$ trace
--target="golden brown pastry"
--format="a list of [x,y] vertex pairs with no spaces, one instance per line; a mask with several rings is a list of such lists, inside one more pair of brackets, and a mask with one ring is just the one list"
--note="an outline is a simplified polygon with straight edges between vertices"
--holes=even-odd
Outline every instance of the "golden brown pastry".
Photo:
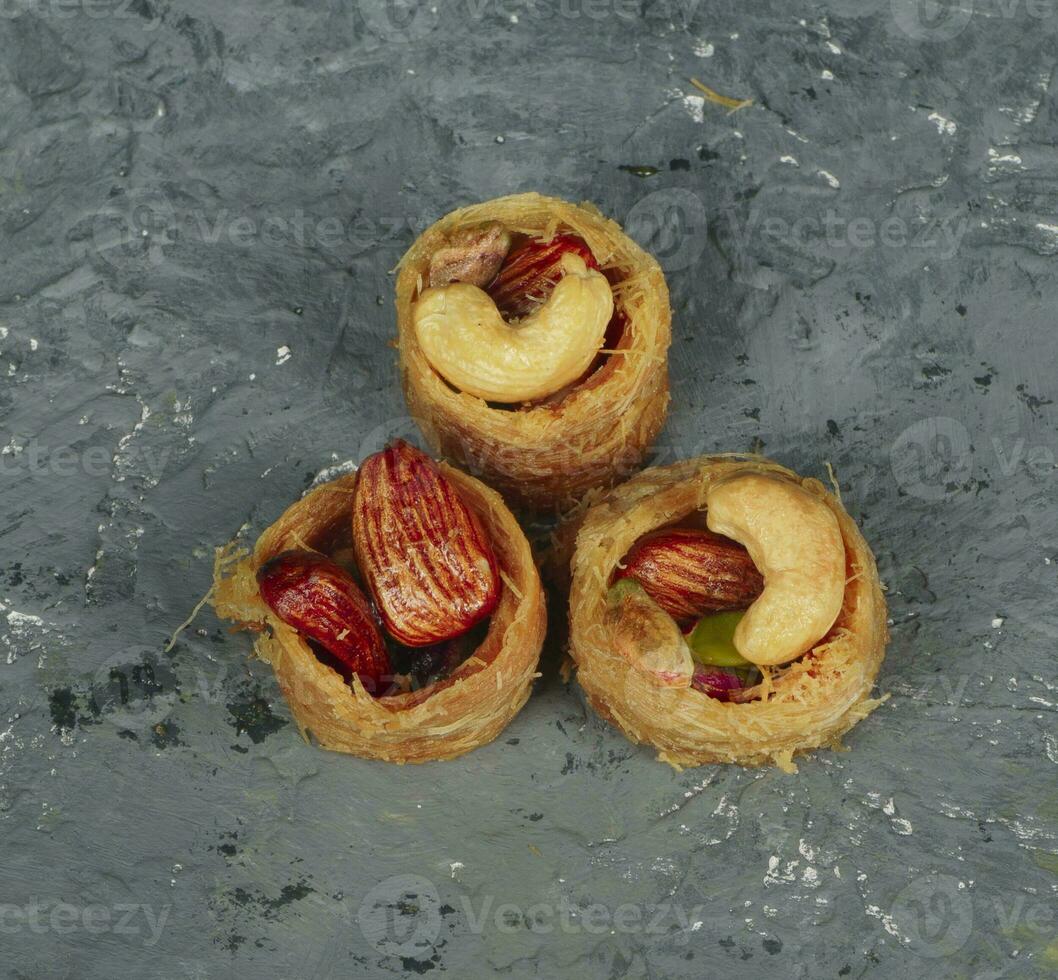
[[[526,537],[498,494],[475,479],[398,442],[363,463],[359,472],[320,486],[290,507],[259,539],[251,555],[231,544],[217,552],[213,603],[218,614],[256,632],[255,652],[271,664],[301,732],[328,749],[400,763],[454,758],[495,738],[528,699],[546,628],[544,596]],[[413,677],[398,672],[398,652],[413,668]]]
[[646,470],[611,492],[586,511],[576,537],[570,601],[570,648],[580,683],[594,709],[635,741],[653,744],[661,759],[679,767],[721,762],[757,765],[773,762],[789,770],[794,753],[836,744],[844,733],[881,703],[869,697],[887,643],[886,608],[873,555],[839,499],[821,485],[758,456],[716,455]]
[[451,212],[423,233],[400,261],[396,290],[401,378],[409,408],[433,448],[483,477],[514,503],[537,508],[565,507],[592,487],[610,486],[635,468],[663,425],[669,401],[667,355],[670,340],[670,310],[666,282],[657,262],[592,205],[577,205],[531,193],[497,199]]

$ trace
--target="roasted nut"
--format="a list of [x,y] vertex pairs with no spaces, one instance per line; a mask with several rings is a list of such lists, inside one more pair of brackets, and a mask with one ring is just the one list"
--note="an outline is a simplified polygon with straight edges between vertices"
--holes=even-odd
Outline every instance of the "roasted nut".
[[374,694],[383,693],[383,682],[392,672],[387,650],[366,598],[350,574],[339,565],[322,555],[312,551],[290,550],[276,556],[261,566],[257,573],[258,586],[262,598],[280,620],[323,647],[351,673],[359,674],[366,689]]
[[462,282],[483,288],[489,285],[497,275],[511,247],[511,236],[505,227],[496,221],[459,229],[431,257],[429,268],[429,285],[435,288],[454,282]]
[[559,234],[546,241],[530,239],[508,256],[495,279],[488,287],[488,292],[505,320],[526,318],[544,303],[562,277],[561,257],[568,253],[579,255],[589,269],[597,270],[599,266],[587,244],[581,238],[568,234]]
[[735,668],[744,668],[752,666],[738,651],[734,644],[734,632],[744,616],[743,612],[720,612],[703,616],[687,636],[687,641],[694,659],[697,663],[712,667]]
[[491,613],[499,600],[500,577],[493,549],[479,520],[428,456],[399,439],[362,463],[354,496],[352,526],[358,565],[389,633],[402,644],[414,647],[426,646],[460,636]]
[[704,530],[689,528],[670,528],[642,538],[630,551],[616,578],[633,578],[640,582],[649,595],[670,615],[681,621],[694,620],[710,612],[745,609],[759,596],[763,588],[763,580],[746,549],[736,542]]
[[638,583],[631,580],[622,580],[609,589],[605,621],[610,630],[614,649],[636,669],[650,676],[659,686],[681,688],[690,687],[694,666],[689,648],[675,621],[654,602]]
[[560,260],[564,275],[544,305],[516,326],[508,325],[487,293],[463,282],[425,290],[413,307],[413,322],[419,344],[432,367],[457,389],[489,401],[508,403],[537,400],[551,394],[580,377],[590,365],[602,343],[613,309],[613,296],[608,281],[601,273],[587,268],[582,257],[566,252]]
[[741,655],[756,665],[775,665],[789,662],[811,649],[830,629],[841,610],[845,588],[845,550],[837,519],[821,498],[798,485],[763,473],[731,477],[710,486],[706,494],[708,528],[743,543],[764,579],[765,588],[735,629],[733,642]]
[[734,671],[716,667],[699,666],[695,669],[691,682],[691,687],[712,698],[723,702],[736,701],[744,688],[742,678]]
[[406,659],[404,672],[409,679],[412,689],[420,688],[445,677],[458,667],[472,651],[466,649],[466,634],[455,639],[424,647],[413,648],[415,656]]

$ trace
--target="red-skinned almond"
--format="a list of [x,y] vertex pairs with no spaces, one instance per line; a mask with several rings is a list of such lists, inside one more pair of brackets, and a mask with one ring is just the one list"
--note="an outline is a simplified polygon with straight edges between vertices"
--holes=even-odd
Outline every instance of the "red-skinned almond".
[[353,500],[353,536],[358,565],[389,633],[402,644],[413,647],[426,646],[460,636],[493,612],[499,599],[500,579],[494,552],[481,523],[432,459],[400,439],[362,463]]
[[558,234],[546,242],[531,238],[509,254],[487,291],[505,320],[522,319],[530,315],[546,301],[563,274],[560,260],[564,254],[571,252],[581,256],[587,268],[597,270],[599,266],[587,244],[579,237],[568,234]]
[[672,528],[644,537],[630,551],[615,579],[632,578],[640,582],[647,593],[670,615],[680,621],[694,620],[707,613],[748,608],[763,591],[763,579],[745,548],[733,540],[708,531],[691,528]]
[[367,599],[349,572],[333,561],[318,553],[304,550],[290,550],[276,556],[261,566],[256,575],[261,596],[279,619],[325,649],[350,673],[359,674],[367,691],[377,694],[383,693],[383,681],[392,674],[389,656]]

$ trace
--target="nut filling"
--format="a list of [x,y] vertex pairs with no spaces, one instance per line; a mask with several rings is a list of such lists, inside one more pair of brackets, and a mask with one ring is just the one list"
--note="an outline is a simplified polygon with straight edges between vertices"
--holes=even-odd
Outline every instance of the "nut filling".
[[836,518],[818,497],[789,482],[757,473],[720,481],[710,487],[705,499],[707,529],[676,526],[646,535],[636,543],[621,562],[607,596],[606,619],[616,651],[660,686],[690,687],[720,701],[749,701],[761,697],[762,669],[787,665],[802,657],[827,635],[841,611],[845,585],[845,551]]
[[350,523],[352,549],[342,547],[337,540],[330,555],[304,549],[286,550],[261,566],[257,573],[260,596],[277,617],[307,639],[319,659],[339,672],[348,683],[355,673],[366,690],[377,698],[418,689],[448,676],[476,649],[487,630],[487,620],[500,601],[501,580],[493,548],[478,518],[430,458],[399,439],[362,463],[353,496]]
[[[888,640],[886,603],[873,554],[835,490],[758,455],[724,453],[646,469],[590,504],[555,538],[553,562],[560,569],[572,547],[569,648],[578,684],[594,710],[634,742],[655,746],[659,760],[681,767],[722,762],[751,766],[773,764],[792,772],[796,755],[813,750],[839,747],[841,738],[885,701],[871,695]],[[666,540],[678,542],[675,555],[660,553]],[[643,599],[627,601],[628,589],[654,604],[651,612]],[[628,619],[613,607],[628,604]],[[687,652],[693,666],[687,679]]]
[[428,287],[422,291],[412,306],[412,320],[416,336],[429,365],[455,389],[498,405],[534,404],[581,384],[599,367],[600,354],[626,320],[615,304],[613,287],[584,241],[571,234],[556,234],[546,241],[528,238],[511,250],[511,235],[497,222],[459,230],[430,258]]

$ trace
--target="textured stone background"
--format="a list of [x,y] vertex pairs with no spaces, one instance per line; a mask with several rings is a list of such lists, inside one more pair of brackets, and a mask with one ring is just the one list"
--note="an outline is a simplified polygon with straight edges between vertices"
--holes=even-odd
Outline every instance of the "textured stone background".
[[[225,4],[194,0],[0,0],[0,969],[8,978],[509,977],[1039,977],[1058,971],[1058,760],[1055,592],[1058,564],[1055,255],[1058,251],[1057,4],[1046,0],[705,3],[694,0],[437,0],[436,7],[314,0]],[[529,188],[598,203],[657,253],[669,275],[674,310],[673,409],[657,458],[756,447],[811,475],[834,463],[847,504],[876,548],[891,602],[893,640],[879,683],[893,698],[850,735],[847,753],[807,757],[797,775],[716,767],[677,774],[598,721],[558,678],[552,653],[532,701],[498,742],[455,763],[403,769],[325,754],[301,743],[268,670],[248,661],[249,643],[204,612],[169,655],[163,643],[210,585],[210,550],[240,530],[253,536],[313,482],[408,429],[394,367],[391,269],[418,229],[457,204]],[[696,96],[689,77],[755,104],[733,114]]]

